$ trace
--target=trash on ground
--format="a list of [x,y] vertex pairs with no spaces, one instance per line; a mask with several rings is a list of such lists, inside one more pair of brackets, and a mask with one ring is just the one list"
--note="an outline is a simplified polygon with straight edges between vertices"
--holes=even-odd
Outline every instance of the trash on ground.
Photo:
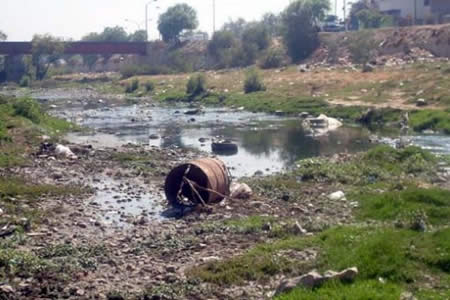
[[336,130],[337,129],[343,125],[340,121],[334,118],[328,117],[326,115],[322,114],[318,116],[320,117],[314,118],[308,118],[303,121],[302,124],[304,128],[312,133],[313,135],[318,136],[324,135],[330,131]]
[[56,156],[61,157],[72,159],[77,159],[77,156],[72,152],[70,148],[60,144],[58,144],[55,149],[55,152]]
[[247,199],[251,197],[253,193],[252,189],[246,184],[244,183],[232,183],[231,186],[230,191],[231,189],[231,195],[230,193],[231,198],[242,199]]
[[238,153],[238,148],[237,144],[229,140],[224,140],[222,141],[215,141],[211,144],[212,150],[213,153],[227,155],[233,155]]
[[195,206],[199,204],[203,205],[220,202],[230,194],[230,177],[227,169],[224,163],[218,159],[210,158],[203,158],[186,163],[178,166],[171,171],[167,177],[165,183],[165,193],[168,200],[169,204],[175,207],[184,206]]

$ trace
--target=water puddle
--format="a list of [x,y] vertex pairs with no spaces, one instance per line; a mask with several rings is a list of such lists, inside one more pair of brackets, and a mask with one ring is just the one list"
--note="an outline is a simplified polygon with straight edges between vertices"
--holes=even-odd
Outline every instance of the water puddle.
[[234,177],[252,176],[256,173],[268,175],[290,168],[299,159],[345,152],[357,152],[366,150],[371,146],[369,142],[370,131],[359,127],[344,127],[320,137],[314,137],[304,130],[299,119],[292,119],[265,114],[223,109],[206,109],[204,114],[196,115],[185,115],[186,108],[142,107],[132,106],[98,110],[76,111],[65,111],[65,117],[76,120],[80,124],[95,129],[95,133],[87,134],[71,134],[67,137],[71,142],[91,144],[95,147],[116,147],[128,143],[133,143],[166,148],[175,147],[196,149],[211,153],[211,144],[213,139],[226,139],[231,140],[238,145],[238,152],[232,155],[216,155],[226,163]]
[[144,218],[156,220],[161,219],[161,212],[165,209],[160,200],[165,198],[163,193],[158,191],[151,192],[146,189],[143,183],[139,182],[131,182],[113,179],[109,177],[96,178],[92,183],[93,188],[97,191],[89,203],[90,205],[98,208],[101,213],[101,220],[103,224],[115,227],[126,227],[130,224],[138,222]]

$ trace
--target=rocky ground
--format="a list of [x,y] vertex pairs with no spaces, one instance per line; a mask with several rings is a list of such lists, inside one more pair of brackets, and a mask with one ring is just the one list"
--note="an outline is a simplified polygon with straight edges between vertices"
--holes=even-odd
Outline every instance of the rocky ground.
[[[404,291],[418,293],[424,288],[438,296],[446,297],[450,280],[446,263],[448,245],[443,242],[428,251],[437,257],[421,256],[413,251],[404,257],[416,257],[428,262],[427,267],[415,266],[413,274],[424,268],[423,274],[411,279],[402,273],[397,278],[394,270],[368,272],[363,264],[370,265],[360,257],[371,257],[374,265],[390,266],[398,257],[378,263],[377,256],[384,257],[379,253],[352,253],[353,249],[368,251],[386,246],[378,240],[362,249],[358,248],[367,237],[365,231],[376,232],[381,228],[389,234],[427,239],[433,234],[443,233],[445,241],[448,234],[448,218],[437,214],[434,207],[422,206],[431,219],[413,223],[423,229],[420,233],[394,228],[411,226],[410,216],[404,217],[403,213],[378,216],[370,211],[364,216],[360,210],[365,208],[365,196],[377,197],[384,194],[425,193],[424,202],[428,201],[428,190],[440,189],[429,198],[445,213],[450,205],[445,200],[449,187],[448,159],[433,157],[416,149],[396,150],[384,148],[365,154],[343,154],[317,160],[302,161],[293,171],[286,174],[242,179],[254,190],[249,199],[227,199],[216,205],[201,206],[182,217],[169,211],[161,217],[160,212],[169,209],[163,191],[164,179],[171,169],[182,162],[205,156],[199,152],[131,145],[99,149],[84,145],[69,144],[57,137],[47,137],[41,132],[37,141],[27,145],[27,151],[20,152],[26,163],[4,165],[0,170],[3,179],[0,183],[0,299],[270,299],[285,279],[305,274],[315,269],[340,271],[357,266],[363,283],[376,284],[375,289],[394,295],[385,299],[396,299]],[[73,98],[81,98],[82,105],[119,105],[127,102],[126,97],[108,97],[88,89],[81,92],[75,88]],[[339,249],[329,255],[326,244],[330,236],[343,237],[332,249]],[[74,155],[57,155],[55,148],[57,143],[68,146]],[[393,291],[377,285],[386,282],[394,284]],[[138,214],[127,209],[132,204],[141,207]],[[329,256],[340,258],[340,263],[333,262]],[[309,298],[296,297],[287,299],[315,299],[314,294]],[[398,270],[409,269],[399,262]],[[97,199],[100,193],[111,197]],[[412,206],[410,213],[421,211]],[[43,89],[42,99],[49,97]],[[69,101],[64,105],[79,105]],[[385,240],[396,240],[389,235]],[[342,251],[341,245],[350,246]],[[345,256],[356,257],[353,261]]]

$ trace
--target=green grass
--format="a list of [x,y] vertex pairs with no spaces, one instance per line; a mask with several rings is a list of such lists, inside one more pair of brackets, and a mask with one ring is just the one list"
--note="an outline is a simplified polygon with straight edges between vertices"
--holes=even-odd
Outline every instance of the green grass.
[[236,231],[247,234],[261,232],[264,225],[268,223],[271,223],[275,221],[275,217],[263,216],[250,216],[243,218],[237,219],[233,219],[225,221],[225,225],[230,227]]
[[450,134],[450,110],[444,110],[446,111],[438,110],[423,110],[419,111],[411,112],[410,119],[410,126],[416,131],[421,131],[429,129],[436,131],[442,131],[447,134]]
[[298,162],[300,167],[295,170],[294,174],[300,177],[303,181],[324,182],[336,182],[344,184],[359,185],[363,185],[372,184],[385,181],[389,181],[395,178],[404,177],[408,175],[427,175],[432,172],[437,160],[434,156],[427,151],[420,148],[411,146],[404,149],[397,150],[389,146],[381,145],[372,149],[365,153],[360,154],[348,161],[342,162],[331,162],[325,158],[309,159]]
[[[264,280],[276,274],[284,273],[289,276],[299,275],[316,267],[319,271],[333,270],[342,270],[354,266],[359,269],[358,280],[378,280],[380,277],[388,281],[403,285],[415,285],[425,274],[432,274],[436,276],[448,276],[449,271],[450,247],[450,229],[443,229],[433,233],[423,233],[402,229],[367,227],[354,227],[341,227],[330,229],[314,237],[294,237],[269,243],[260,244],[242,255],[228,259],[199,266],[189,271],[189,277],[222,285],[237,284],[252,280]],[[313,261],[291,258],[291,254],[281,255],[283,250],[304,250],[306,249],[317,249],[319,253],[317,260]]]
[[355,197],[360,203],[360,207],[357,212],[360,217],[366,219],[372,219],[384,221],[395,221],[404,220],[414,222],[415,216],[427,219],[425,221],[433,225],[450,225],[450,191],[435,188],[429,189],[411,188],[401,191],[392,191],[375,194],[369,194],[365,193]]
[[38,273],[43,271],[48,268],[48,263],[38,257],[32,253],[13,249],[0,249],[0,279],[6,279],[10,278],[19,277],[25,278],[30,277]]
[[384,284],[374,280],[369,280],[365,281],[358,281],[353,284],[346,285],[333,282],[326,284],[322,287],[315,290],[298,288],[286,294],[274,298],[277,300],[327,300],[331,299],[336,300],[398,300],[402,291],[401,287],[395,284],[390,283]]

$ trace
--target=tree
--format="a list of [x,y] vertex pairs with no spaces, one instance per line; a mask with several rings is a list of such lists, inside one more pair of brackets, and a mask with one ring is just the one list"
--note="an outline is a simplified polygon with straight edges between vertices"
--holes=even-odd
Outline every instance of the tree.
[[7,39],[7,35],[2,31],[0,31],[0,41],[3,41]]
[[231,18],[227,23],[223,24],[222,31],[226,31],[230,32],[237,38],[241,38],[242,35],[247,26],[247,22],[242,18],[240,18],[235,21],[234,22]]
[[265,13],[261,21],[262,25],[266,27],[266,29],[272,37],[273,36],[279,36],[281,33],[281,17],[272,13]]
[[51,64],[60,59],[64,51],[64,44],[62,40],[54,37],[48,34],[43,35],[34,35],[32,42],[32,52],[31,63],[35,70],[35,75],[37,80],[41,80],[45,78],[46,75]]
[[254,44],[256,45],[258,50],[263,50],[269,47],[271,42],[271,38],[270,37],[269,32],[265,26],[260,23],[252,23],[247,26],[242,35],[242,40],[243,44]]
[[128,34],[127,33],[123,27],[119,26],[114,26],[116,27],[106,27],[102,33],[98,36],[101,38],[101,41],[110,42],[125,42],[129,40]]
[[144,30],[138,30],[128,36],[128,40],[131,42],[146,42],[147,40],[147,32]]
[[160,17],[158,21],[158,29],[161,34],[164,41],[167,42],[174,41],[179,42],[179,37],[180,33],[184,30],[193,30],[197,28],[198,24],[197,13],[193,8],[186,4],[178,4],[171,7],[164,13]]
[[290,4],[282,14],[283,35],[283,39],[289,54],[293,61],[297,62],[308,57],[319,45],[317,22],[324,17],[326,12],[329,8],[329,4],[328,0],[299,0]]

